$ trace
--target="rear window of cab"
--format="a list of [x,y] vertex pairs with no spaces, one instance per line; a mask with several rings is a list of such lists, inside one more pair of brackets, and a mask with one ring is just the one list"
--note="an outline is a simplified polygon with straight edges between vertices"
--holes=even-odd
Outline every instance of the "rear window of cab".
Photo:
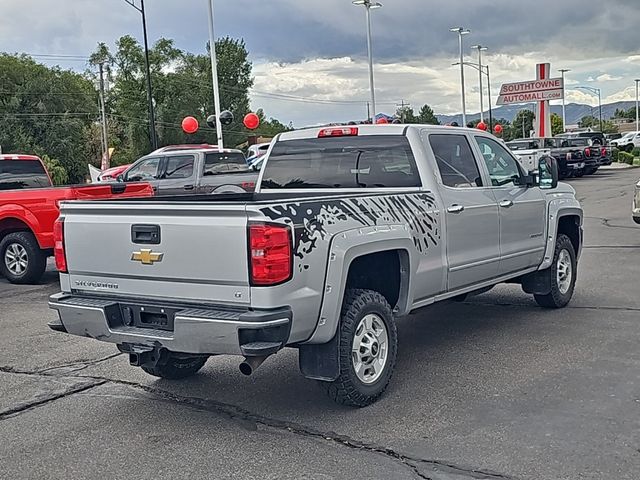
[[302,139],[276,142],[266,164],[261,186],[265,189],[345,188],[353,189],[362,188],[388,188],[419,187],[421,184],[414,156],[407,138],[400,135],[368,135]]

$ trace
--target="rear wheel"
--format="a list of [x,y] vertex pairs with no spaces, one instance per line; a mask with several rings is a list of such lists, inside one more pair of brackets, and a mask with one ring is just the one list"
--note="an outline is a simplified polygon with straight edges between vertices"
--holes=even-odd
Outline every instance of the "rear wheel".
[[35,284],[40,280],[46,268],[46,262],[47,256],[41,249],[34,235],[30,232],[14,232],[5,236],[0,243],[0,271],[11,283],[18,284]]
[[598,169],[598,167],[591,167],[585,171],[585,175],[592,175],[596,173]]
[[351,289],[346,292],[338,335],[340,335],[339,342],[340,372],[339,377],[333,382],[323,384],[330,398],[339,404],[358,407],[364,407],[377,401],[384,392],[390,380],[395,366],[397,351],[397,332],[392,310],[386,299],[379,293],[371,290]]
[[534,295],[536,302],[541,306],[547,308],[563,308],[568,304],[572,297],[575,286],[577,274],[577,264],[575,250],[568,236],[560,234],[557,239],[554,255],[553,264],[547,271],[550,276],[551,290],[547,295]]
[[208,358],[207,356],[182,355],[174,353],[170,353],[166,363],[152,367],[146,366],[141,367],[145,372],[153,376],[173,380],[183,379],[191,376],[197,373],[205,364]]

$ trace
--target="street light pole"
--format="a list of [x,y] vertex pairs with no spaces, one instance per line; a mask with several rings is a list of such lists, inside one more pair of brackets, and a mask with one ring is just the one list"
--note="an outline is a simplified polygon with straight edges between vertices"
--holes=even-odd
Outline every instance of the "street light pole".
[[480,121],[484,123],[484,115],[483,94],[483,73],[482,68],[483,70],[482,59],[482,52],[488,50],[488,48],[481,45],[475,45],[470,48],[478,50],[479,79],[480,99]]
[[133,0],[124,0],[126,2],[140,13],[142,17],[144,42],[145,58],[146,81],[148,106],[150,130],[150,139],[153,151],[158,148],[158,143],[155,118],[155,111],[153,103],[153,98],[151,77],[150,70],[149,53],[147,29],[145,8],[144,4],[144,0],[140,0],[140,8],[135,4]]
[[639,89],[640,79],[636,79],[635,81],[636,89],[636,132],[640,131],[640,121],[639,100]]
[[374,78],[372,45],[371,20],[371,9],[377,9],[382,7],[381,3],[370,0],[354,0],[352,3],[357,6],[364,6],[366,11],[367,45],[369,69],[369,80],[371,100],[371,118],[372,124],[375,123],[376,111],[375,89]]
[[222,126],[220,118],[220,113],[221,109],[217,69],[217,60],[215,47],[214,16],[213,0],[206,0],[208,5],[209,21],[209,45],[211,66],[213,87],[214,104],[218,151],[222,152],[224,148]]
[[463,45],[463,36],[471,33],[470,30],[466,29],[462,27],[454,27],[450,29],[450,31],[458,34],[459,38],[459,45],[460,67],[461,89],[462,113],[462,119],[463,127],[467,127],[466,116],[466,106],[465,91],[464,68]]
[[491,91],[490,72],[489,65],[486,65],[487,75],[487,81],[489,108],[489,122],[490,132],[493,133],[493,125],[492,104]]
[[589,91],[595,94],[597,94],[598,98],[599,112],[599,116],[600,132],[603,133],[603,127],[602,110],[601,89],[599,88],[582,86],[578,86],[577,89],[581,89]]
[[561,72],[562,76],[563,89],[562,104],[562,112],[563,130],[566,134],[566,120],[565,93],[564,93],[566,90],[564,86],[565,78],[565,73],[572,71],[569,69],[560,69],[559,72]]

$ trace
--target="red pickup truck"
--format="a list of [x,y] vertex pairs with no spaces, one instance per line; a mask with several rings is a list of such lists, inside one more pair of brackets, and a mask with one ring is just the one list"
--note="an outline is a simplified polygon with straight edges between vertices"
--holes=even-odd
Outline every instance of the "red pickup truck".
[[20,284],[30,284],[37,283],[45,271],[47,258],[53,254],[54,242],[53,230],[55,221],[59,215],[59,202],[68,200],[112,198],[116,196],[129,197],[142,197],[154,195],[150,184],[144,183],[127,184],[123,183],[54,187],[43,163],[38,157],[27,155],[0,155],[0,273],[13,283]]

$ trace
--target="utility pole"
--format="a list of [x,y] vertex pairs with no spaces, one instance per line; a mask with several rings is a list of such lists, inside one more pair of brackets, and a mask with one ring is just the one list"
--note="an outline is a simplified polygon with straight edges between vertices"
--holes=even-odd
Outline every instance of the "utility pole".
[[467,118],[466,115],[465,83],[464,76],[464,65],[463,42],[463,36],[471,33],[471,31],[462,27],[455,27],[450,29],[451,32],[458,34],[459,38],[459,46],[460,68],[461,90],[462,114],[462,127],[466,127]]
[[155,118],[155,108],[153,104],[153,98],[151,78],[147,29],[146,18],[146,14],[144,0],[140,0],[140,7],[137,6],[134,0],[123,0],[135,9],[141,14],[143,27],[146,80],[147,97],[149,117],[150,139],[151,146],[154,151],[158,148],[158,143]]
[[103,149],[101,166],[101,170],[107,170],[110,166],[107,123],[104,89],[104,62],[99,62],[99,93],[102,122],[102,137]]
[[367,106],[367,120],[370,120],[371,119],[370,110],[370,102],[366,102]]
[[405,114],[406,113],[405,108],[406,108],[410,107],[410,103],[405,103],[404,100],[401,100],[401,103],[396,105],[400,110],[401,114],[401,121],[404,125],[406,119]]
[[484,116],[483,93],[483,71],[482,56],[482,52],[487,50],[488,48],[481,45],[475,45],[470,48],[478,51],[479,90],[480,96],[479,94],[480,102],[480,121],[484,123]]
[[214,11],[213,0],[206,0],[208,6],[209,28],[209,48],[213,88],[214,102],[214,106],[216,122],[217,145],[219,151],[223,152],[224,147],[222,125],[220,117],[221,109],[221,105],[218,78],[214,23]]

